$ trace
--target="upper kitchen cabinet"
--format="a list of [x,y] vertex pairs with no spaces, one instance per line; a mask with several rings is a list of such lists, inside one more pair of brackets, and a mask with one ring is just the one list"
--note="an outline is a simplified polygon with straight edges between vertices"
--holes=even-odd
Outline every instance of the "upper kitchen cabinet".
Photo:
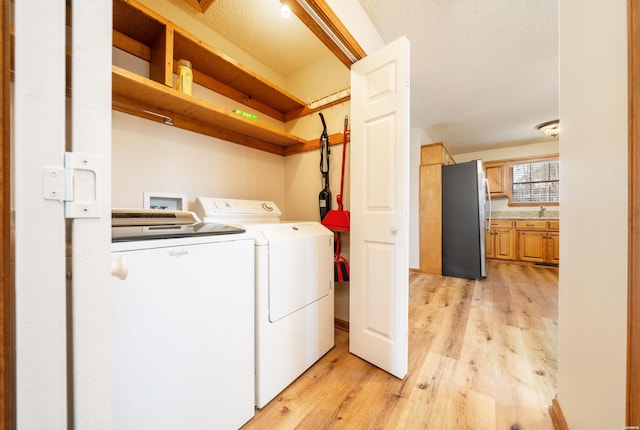
[[421,146],[421,165],[430,165],[435,164],[446,165],[455,164],[454,160],[442,142],[435,143]]
[[292,147],[307,148],[310,142],[266,124],[239,116],[231,111],[174,89],[173,78],[177,71],[178,59],[188,59],[192,64],[194,82],[212,91],[258,111],[282,123],[306,112],[306,104],[283,89],[269,82],[160,15],[133,0],[113,0],[113,46],[148,63],[148,76],[114,65],[112,69],[113,87],[113,109],[254,148],[281,155],[291,152]]
[[507,197],[507,173],[508,167],[506,161],[493,161],[484,163],[485,176],[489,184],[490,193],[491,197]]

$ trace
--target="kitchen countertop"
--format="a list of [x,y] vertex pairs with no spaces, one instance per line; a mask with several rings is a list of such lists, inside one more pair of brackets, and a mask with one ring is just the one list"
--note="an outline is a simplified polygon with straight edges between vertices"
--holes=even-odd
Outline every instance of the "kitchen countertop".
[[491,212],[491,218],[494,219],[534,219],[555,220],[559,220],[559,211],[552,211],[546,210],[543,217],[540,216],[540,211],[499,211]]

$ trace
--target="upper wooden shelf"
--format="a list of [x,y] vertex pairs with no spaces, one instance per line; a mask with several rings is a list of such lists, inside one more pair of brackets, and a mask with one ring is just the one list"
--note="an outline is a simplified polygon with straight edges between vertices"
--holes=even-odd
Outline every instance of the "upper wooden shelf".
[[305,151],[310,142],[257,122],[243,118],[229,111],[173,89],[173,75],[177,70],[177,60],[182,58],[190,60],[192,64],[194,82],[277,120],[284,122],[309,113],[304,102],[249,70],[240,64],[134,0],[113,0],[113,46],[144,60],[149,63],[149,79],[119,67],[113,66],[113,89],[114,109],[158,121],[164,121],[164,117],[171,118],[172,125],[281,155]]
[[234,113],[180,92],[174,89],[116,66],[112,66],[112,77],[114,109],[172,125],[189,130],[280,155],[285,155],[285,148],[294,145],[303,147],[309,143],[305,140],[272,127],[242,117]]

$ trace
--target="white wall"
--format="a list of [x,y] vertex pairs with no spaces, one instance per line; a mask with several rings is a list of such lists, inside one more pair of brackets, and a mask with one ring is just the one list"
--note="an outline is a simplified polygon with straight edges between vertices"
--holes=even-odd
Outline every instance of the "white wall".
[[142,208],[143,191],[186,194],[191,210],[196,197],[202,196],[273,200],[283,211],[285,207],[284,184],[285,179],[283,157],[191,132],[117,112],[113,112],[112,151],[112,207]]
[[624,429],[625,405],[627,294],[627,160],[627,0],[594,1],[574,0],[560,0],[560,118],[562,126],[562,140],[560,150],[562,165],[561,260],[559,302],[558,400],[570,429]]

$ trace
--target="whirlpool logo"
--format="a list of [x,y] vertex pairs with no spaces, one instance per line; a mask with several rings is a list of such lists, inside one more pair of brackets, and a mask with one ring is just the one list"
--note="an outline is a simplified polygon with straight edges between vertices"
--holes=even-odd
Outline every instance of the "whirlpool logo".
[[178,258],[182,257],[189,254],[189,251],[185,249],[175,250],[173,249],[168,252],[168,254],[169,256],[177,259]]

